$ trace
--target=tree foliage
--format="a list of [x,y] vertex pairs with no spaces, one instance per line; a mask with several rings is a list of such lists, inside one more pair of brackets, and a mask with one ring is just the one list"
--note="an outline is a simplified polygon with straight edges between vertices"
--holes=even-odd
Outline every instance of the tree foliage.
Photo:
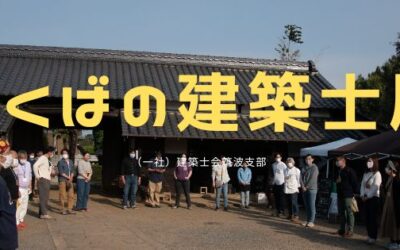
[[399,56],[400,56],[400,33],[399,31],[397,40],[394,44],[394,45],[396,48],[396,55]]
[[376,99],[357,99],[357,106],[363,115],[379,122],[387,126],[389,125],[393,115],[395,100],[395,75],[400,73],[400,56],[399,52],[400,46],[400,33],[399,35],[399,40],[394,44],[396,48],[396,54],[390,58],[381,66],[377,67],[375,71],[371,72],[367,77],[359,76],[356,82],[357,88],[370,89],[380,89],[380,97]]
[[277,51],[279,55],[281,60],[290,61],[296,61],[300,56],[300,50],[298,49],[294,49],[293,46],[297,44],[301,44],[303,43],[302,38],[302,28],[296,25],[285,25],[285,29],[283,37],[280,39],[280,43],[278,45],[275,49],[275,51]]

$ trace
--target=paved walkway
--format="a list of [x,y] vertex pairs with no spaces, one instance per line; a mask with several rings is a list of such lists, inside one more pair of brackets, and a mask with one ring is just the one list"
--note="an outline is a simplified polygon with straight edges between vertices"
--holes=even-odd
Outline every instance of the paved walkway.
[[52,190],[50,204],[54,220],[41,220],[37,218],[38,202],[31,202],[26,220],[28,227],[19,233],[20,249],[165,249],[216,249],[276,249],[287,250],[302,249],[382,249],[384,242],[379,242],[377,246],[369,246],[364,243],[365,232],[364,228],[358,228],[353,239],[345,239],[329,234],[335,230],[336,226],[318,220],[316,228],[310,229],[288,222],[287,220],[268,216],[265,209],[255,208],[243,211],[236,207],[237,201],[233,196],[230,212],[214,211],[212,200],[199,197],[193,197],[194,206],[192,211],[183,208],[171,209],[165,204],[160,208],[149,208],[140,203],[137,209],[122,210],[119,205],[120,199],[95,194],[91,195],[88,212],[80,212],[75,215],[64,216],[59,214],[57,196],[58,192]]

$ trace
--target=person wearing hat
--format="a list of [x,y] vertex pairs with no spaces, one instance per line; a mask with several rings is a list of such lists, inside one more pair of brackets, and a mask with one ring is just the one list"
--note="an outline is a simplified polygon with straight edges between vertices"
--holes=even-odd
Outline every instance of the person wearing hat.
[[[16,223],[16,210],[15,201],[11,197],[10,192],[6,183],[2,176],[0,176],[0,247],[6,249],[18,249],[18,235]],[[4,166],[7,160],[7,155],[6,155],[9,151],[9,145],[7,141],[3,139],[0,139],[0,172],[2,172]]]
[[399,166],[399,162],[394,163],[391,161],[389,161],[385,169],[385,171],[388,177],[385,187],[386,192],[384,205],[381,218],[380,235],[383,239],[384,237],[390,238],[390,242],[387,247],[389,249],[400,249],[400,185]]

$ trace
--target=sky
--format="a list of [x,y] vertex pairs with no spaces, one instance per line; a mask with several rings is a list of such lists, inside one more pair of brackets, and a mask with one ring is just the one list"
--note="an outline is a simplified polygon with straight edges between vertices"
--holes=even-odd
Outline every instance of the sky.
[[12,44],[114,49],[230,56],[276,59],[278,55],[274,49],[282,36],[285,24],[295,24],[303,28],[303,43],[299,48],[301,52],[301,61],[313,60],[318,70],[337,88],[343,88],[346,73],[367,74],[386,61],[394,52],[393,44],[400,29],[400,0],[349,0],[323,1],[319,0],[267,1],[204,0],[136,1],[110,1],[60,0],[34,1],[0,0],[0,44]]

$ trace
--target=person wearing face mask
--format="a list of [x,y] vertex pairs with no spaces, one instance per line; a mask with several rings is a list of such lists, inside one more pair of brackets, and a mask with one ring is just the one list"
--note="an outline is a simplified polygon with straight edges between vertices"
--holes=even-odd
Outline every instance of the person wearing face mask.
[[239,182],[240,188],[241,208],[249,208],[250,196],[251,181],[252,177],[252,172],[250,168],[248,167],[248,163],[245,161],[242,166],[238,171],[237,173],[237,177]]
[[284,217],[284,203],[285,199],[284,190],[284,184],[285,180],[284,173],[285,172],[287,168],[286,163],[282,162],[282,158],[280,154],[279,153],[275,155],[275,161],[272,165],[273,179],[273,191],[275,199],[276,213],[275,215],[278,217]]
[[[15,222],[16,214],[16,207],[15,202],[11,197],[10,191],[6,182],[0,174],[0,248],[5,249],[18,249],[18,236],[17,227]],[[3,168],[5,164],[7,156],[9,153],[9,145],[7,141],[3,139],[0,139],[0,173],[3,172]]]
[[307,215],[307,219],[306,222],[302,223],[303,226],[311,228],[315,226],[315,218],[316,212],[315,203],[318,190],[318,180],[319,170],[316,164],[314,164],[314,157],[310,154],[305,157],[305,161],[306,165],[302,173],[301,183],[303,194],[303,198],[306,211]]
[[0,164],[2,167],[0,172],[0,176],[3,177],[3,178],[7,185],[9,192],[10,190],[11,197],[15,204],[14,205],[16,204],[19,197],[18,178],[14,171],[14,168],[18,166],[18,164],[17,153],[13,150],[11,150],[10,144],[6,141],[2,139],[1,138],[0,143],[4,143],[5,145],[2,149],[3,153],[0,156]]
[[352,207],[353,199],[359,192],[360,186],[358,182],[357,177],[353,169],[347,166],[347,162],[345,156],[340,156],[336,158],[336,165],[339,169],[338,177],[336,183],[337,183],[338,203],[338,207],[340,219],[340,229],[335,233],[343,237],[349,238],[353,236],[355,219],[353,209]]
[[18,166],[18,164],[17,153],[13,150],[8,149],[3,155],[4,159],[3,163],[0,162],[2,165],[2,170],[0,174],[6,182],[11,195],[12,200],[13,200],[15,205],[17,204],[17,200],[18,200],[20,196],[18,182],[18,178],[14,171],[14,168]]
[[380,186],[382,182],[382,177],[379,171],[379,163],[377,158],[368,158],[366,165],[367,169],[363,176],[360,189],[360,195],[365,205],[365,211],[366,227],[368,235],[367,244],[375,244],[377,237],[377,232],[378,226],[377,215],[379,211],[379,207],[380,201],[379,202],[380,192]]
[[18,166],[13,169],[18,179],[20,197],[18,201],[19,206],[17,207],[16,214],[16,220],[17,228],[20,230],[24,229],[27,226],[24,222],[24,218],[27,212],[28,206],[29,195],[31,191],[31,183],[32,173],[30,164],[27,160],[27,155],[26,151],[18,151],[18,162],[19,160]]
[[28,159],[27,159],[31,166],[31,171],[32,175],[31,182],[31,193],[29,195],[29,201],[33,201],[33,199],[35,196],[35,191],[34,193],[36,183],[35,182],[35,178],[33,168],[33,166],[36,161],[34,152],[30,152],[29,155]]
[[390,238],[390,242],[387,246],[388,249],[400,249],[400,175],[399,177],[400,166],[399,162],[395,162],[389,161],[385,169],[385,171],[388,176],[385,186],[385,200],[382,212],[380,227],[380,236],[383,238]]
[[212,167],[212,184],[216,191],[215,204],[215,210],[218,211],[220,206],[220,197],[222,192],[223,192],[224,198],[224,211],[228,211],[228,183],[230,180],[229,174],[227,168],[228,166],[227,161],[225,157],[221,157],[219,161],[214,163]]
[[[136,194],[141,181],[140,169],[138,161],[139,157],[138,154],[138,150],[132,149],[129,152],[129,156],[125,157],[122,162],[121,171],[121,178],[124,185],[123,192],[123,209],[127,209],[128,207],[132,208],[136,208]],[[129,193],[130,196],[128,200]]]
[[180,197],[183,189],[186,198],[187,208],[187,209],[191,210],[190,188],[190,179],[192,175],[192,168],[189,163],[187,159],[185,154],[181,154],[183,155],[178,159],[176,167],[174,173],[175,184],[176,194],[175,206],[172,207],[177,209],[180,205]]
[[292,222],[298,223],[299,221],[298,195],[300,186],[300,170],[295,166],[295,162],[293,158],[289,157],[286,162],[287,168],[284,173],[285,177],[285,184],[284,193],[285,193],[288,206],[289,216],[288,214],[288,219],[294,221]]
[[[73,161],[69,157],[69,153],[67,149],[63,149],[61,152],[62,157],[59,161],[57,165],[58,172],[59,190],[59,196],[61,208],[61,212],[63,215],[72,214],[76,214],[72,211],[74,200],[74,189],[73,184],[74,172],[74,168]],[[66,210],[65,203],[67,201],[67,208]]]
[[52,176],[53,171],[53,167],[50,162],[50,160],[54,155],[55,148],[50,146],[45,150],[43,155],[38,158],[34,165],[34,172],[38,188],[39,194],[39,217],[42,219],[53,219],[48,213],[48,204],[50,188],[50,183]]

